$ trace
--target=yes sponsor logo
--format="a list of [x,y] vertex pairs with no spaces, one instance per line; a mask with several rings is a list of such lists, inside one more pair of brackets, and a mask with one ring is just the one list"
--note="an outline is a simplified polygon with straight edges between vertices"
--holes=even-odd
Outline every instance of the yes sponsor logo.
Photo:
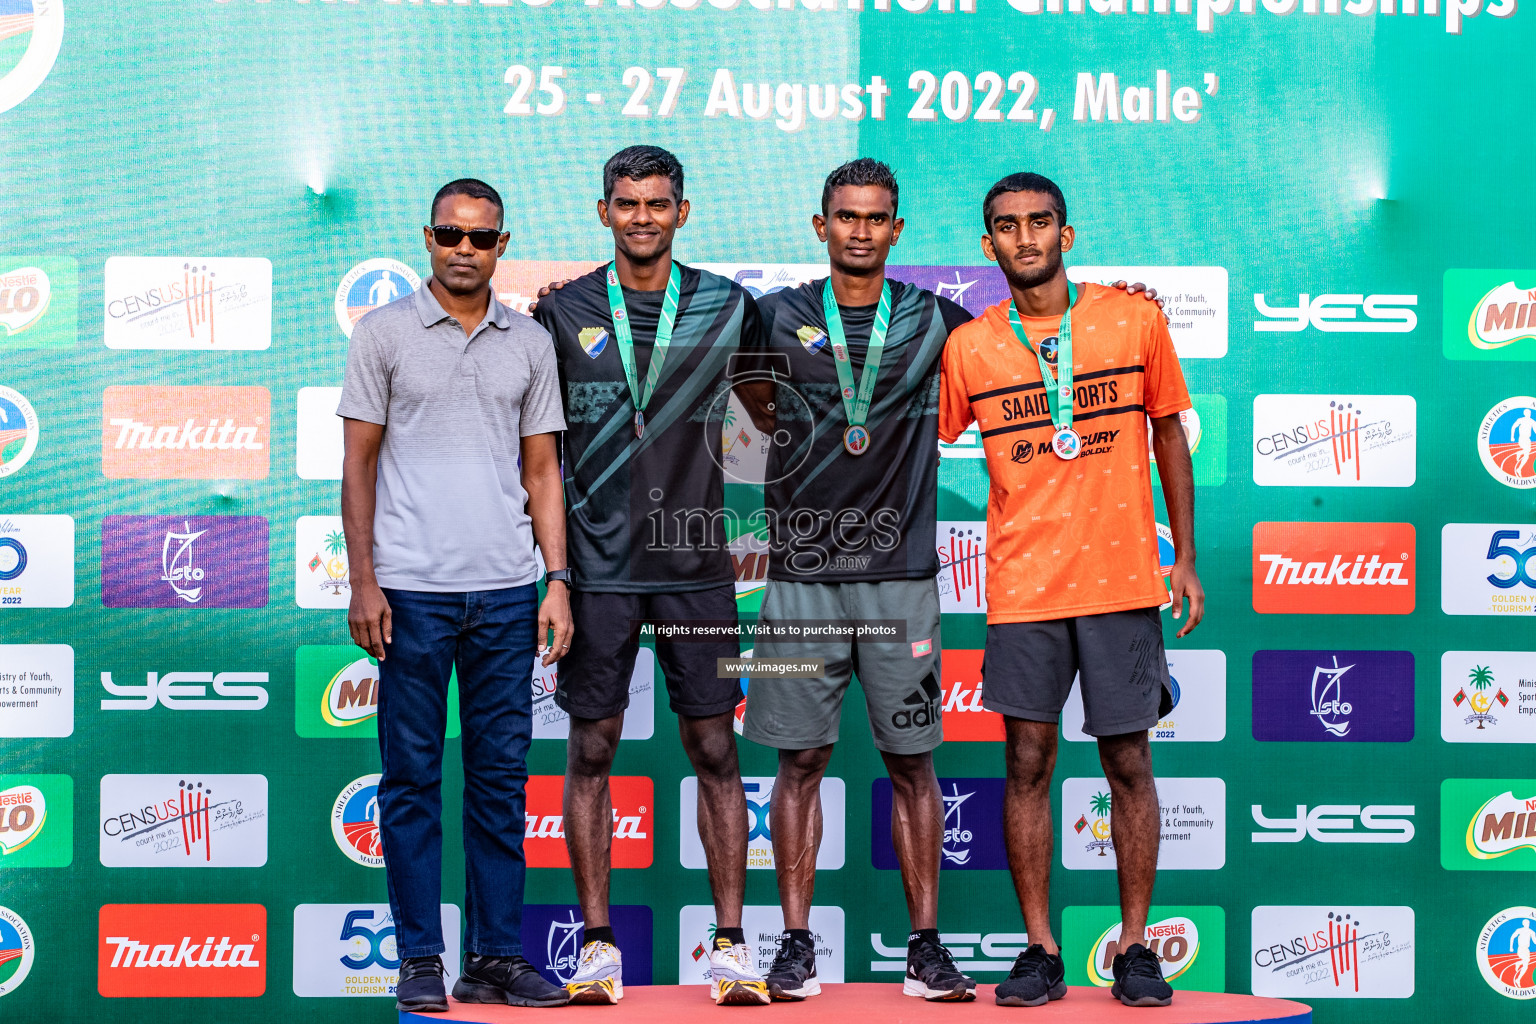
[[115,682],[111,672],[101,672],[102,687],[114,698],[103,698],[100,703],[101,710],[149,710],[159,705],[171,710],[256,711],[268,706],[269,694],[264,685],[270,680],[267,672],[162,672],[147,672],[143,685],[133,681]]
[[[1150,909],[1145,930],[1147,948],[1160,957],[1163,976],[1176,990],[1225,992],[1225,914],[1223,908],[1211,906],[1155,906]],[[1120,951],[1121,917],[1119,907],[1099,906],[1067,907],[1063,913],[1063,949],[1068,984],[1107,988],[1113,985],[1112,962]]]
[[[294,908],[293,957],[293,993],[300,997],[346,997],[395,996],[401,962],[398,952],[396,929],[388,904],[342,904],[300,904]],[[461,916],[458,906],[442,903],[440,913],[442,933],[447,948],[442,958],[446,973],[445,984],[450,990],[459,976]]]
[[0,997],[13,992],[26,980],[35,959],[35,945],[29,925],[11,908],[0,906]]
[[1254,995],[1270,997],[1323,998],[1376,998],[1407,999],[1415,993],[1415,918],[1413,908],[1405,906],[1256,906],[1252,912],[1251,989]]
[[1536,779],[1481,780],[1445,779],[1441,786],[1441,864],[1451,870],[1536,871]]
[[[1166,651],[1172,709],[1148,731],[1151,741],[1216,742],[1225,738],[1227,701],[1226,656],[1221,650],[1191,650]],[[1075,678],[1061,716],[1062,736],[1069,741],[1088,742],[1096,740],[1084,731],[1085,715],[1079,678]]]
[[74,654],[72,646],[60,644],[0,644],[0,738],[61,737],[72,735],[74,720]]
[[33,406],[21,392],[0,384],[0,480],[24,468],[35,452],[41,435],[39,419]]
[[986,613],[986,524],[984,520],[963,521],[938,521],[937,526],[937,550],[940,568],[937,578],[941,613]]
[[[747,804],[748,826],[747,867],[753,869],[771,869],[775,867],[770,821],[771,801],[775,777],[743,777],[742,782]],[[820,870],[841,869],[845,863],[846,789],[843,779],[824,776],[819,789],[822,804],[823,834],[815,865]],[[698,789],[696,776],[688,776],[681,781],[680,862],[684,868],[704,869],[708,867],[700,835],[697,814]]]
[[[1156,780],[1161,831],[1158,870],[1214,870],[1224,866],[1226,847],[1226,784],[1221,778],[1160,778]],[[1113,800],[1108,782],[1101,778],[1069,778],[1063,781],[1060,848],[1064,868],[1079,870],[1114,870],[1117,864],[1113,843]]]
[[71,607],[74,596],[74,520],[66,515],[0,515],[0,609],[11,607]]
[[[653,863],[655,822],[653,781],[645,776],[611,776],[609,781],[613,815],[611,866],[615,868],[646,868]],[[529,777],[526,792],[526,815],[524,849],[528,867],[571,867],[563,827],[563,776],[535,775]]]
[[100,908],[98,923],[98,992],[106,997],[259,997],[266,991],[267,909],[259,904],[108,904]]
[[1442,610],[1448,615],[1536,615],[1536,524],[1479,524],[1449,523],[1442,528],[1441,597]]
[[[577,971],[581,950],[585,942],[585,929],[581,909],[575,905],[526,905],[523,909],[521,933],[524,955],[549,982],[562,986],[570,982]],[[652,911],[648,905],[614,905],[609,907],[609,922],[623,956],[623,977],[626,985],[648,985],[652,983],[653,968]]]
[[1294,816],[1280,815],[1272,817],[1265,813],[1262,805],[1254,804],[1251,809],[1254,821],[1261,829],[1250,834],[1254,843],[1298,843],[1309,837],[1318,843],[1401,844],[1410,842],[1416,833],[1412,819],[1416,810],[1413,805],[1316,805],[1309,810],[1306,805],[1296,805]]
[[1416,479],[1416,403],[1412,395],[1296,395],[1264,394],[1254,399],[1253,480],[1259,486],[1302,486],[1313,487],[1358,486],[1408,487]]
[[[1003,816],[1003,780],[996,778],[944,778],[938,780],[945,814],[940,867],[946,869],[971,870],[1004,870],[1008,868],[1001,827]],[[889,778],[878,778],[872,783],[870,831],[872,860],[875,869],[898,870],[899,864],[892,840],[892,786]]]
[[1483,270],[1449,269],[1444,272],[1443,352],[1447,358],[1461,360],[1536,360],[1536,270]]
[[300,516],[295,523],[295,599],[298,607],[310,609],[345,609],[349,607],[351,594],[346,541],[340,516]]
[[104,344],[111,349],[265,350],[271,346],[272,264],[265,258],[221,257],[114,257],[106,260],[104,278]]
[[[710,981],[708,956],[716,932],[715,911],[713,905],[686,905],[680,909],[678,940],[678,978],[681,985],[707,985]],[[818,979],[824,984],[838,984],[845,980],[844,953],[845,918],[842,907],[816,905],[811,908],[808,922],[815,950]],[[784,928],[781,908],[776,905],[747,905],[742,907],[742,927],[757,970],[766,977],[777,951]],[[905,940],[903,936],[902,955],[905,970]]]
[[1256,612],[1274,614],[1409,614],[1414,610],[1416,583],[1415,527],[1406,523],[1259,522],[1253,526],[1253,607]]
[[[960,970],[969,973],[999,972],[1005,977],[1018,954],[1028,948],[1028,936],[1021,932],[955,932],[940,934],[940,941],[950,952]],[[882,931],[870,934],[871,949],[874,957],[869,964],[870,971],[877,973],[905,972],[907,965],[907,934],[904,930],[887,943]]]
[[71,864],[73,844],[73,781],[69,775],[0,775],[0,869],[21,868],[65,867]]
[[1441,737],[1447,742],[1474,743],[1536,743],[1536,652],[1494,651],[1447,651],[1441,658]]
[[1477,961],[1484,979],[1493,990],[1509,998],[1523,1000],[1536,998],[1536,976],[1533,972],[1533,963],[1536,959],[1536,907],[1517,906],[1505,909],[1494,915],[1480,931],[1476,949]]
[[61,48],[64,28],[64,0],[0,0],[0,58],[0,113],[13,108],[29,97],[43,82],[51,70]]
[[[77,264],[72,258],[61,256],[28,256],[22,262],[0,258],[0,352],[13,350],[74,348],[76,342],[77,316]],[[6,15],[0,14],[1,25]]]
[[1300,293],[1293,307],[1278,299],[1273,306],[1262,292],[1254,295],[1254,306],[1262,318],[1253,322],[1255,332],[1300,332],[1312,328],[1323,333],[1408,333],[1415,329],[1418,321],[1416,311],[1418,296],[1414,294],[1312,294]]
[[[375,309],[411,294],[421,286],[421,280],[415,271],[405,263],[389,258],[374,258],[355,265],[341,280],[336,290],[334,303],[337,322],[344,334],[349,338],[357,321]],[[547,278],[544,283],[561,278]]]
[[269,472],[270,395],[265,387],[225,386],[112,386],[103,390],[102,474],[113,479],[263,479]]
[[174,608],[258,608],[267,605],[269,580],[268,521],[258,516],[142,516],[107,515],[102,522],[102,600],[105,607]]
[[945,649],[940,652],[943,738],[947,741],[1002,741],[1005,737],[1002,715],[984,709],[981,668],[984,651],[975,649]]
[[[629,685],[629,705],[625,710],[621,736],[622,740],[642,740],[651,738],[654,732],[655,652],[650,648],[642,647],[638,650]],[[570,715],[554,702],[558,679],[558,663],[545,667],[536,656],[532,672],[533,702],[533,739],[566,739],[569,734]]]
[[1490,409],[1480,424],[1477,439],[1479,456],[1485,468],[1494,479],[1508,486],[1519,489],[1536,488],[1536,398],[1529,396],[1517,396],[1500,401]]
[[1157,290],[1159,298],[1163,299],[1169,332],[1179,358],[1218,358],[1227,355],[1229,303],[1228,274],[1226,268],[1211,266],[1074,266],[1068,268],[1068,277],[1076,283],[1092,282],[1112,287],[1115,281],[1140,281]]
[[336,845],[347,858],[360,865],[372,868],[383,868],[384,864],[379,826],[379,810],[378,791],[381,773],[372,773],[355,779],[344,787],[334,802],[331,817],[332,834]]
[[267,861],[269,807],[267,778],[258,774],[157,774],[135,775],[103,775],[100,784],[100,862],[107,867],[262,867]]
[[[354,645],[301,645],[295,653],[295,730],[297,735],[308,738],[377,738],[377,713],[381,684],[377,662]],[[448,690],[445,737],[452,738],[460,736],[459,699],[456,671],[451,671]]]
[[305,387],[299,389],[296,399],[296,473],[301,479],[322,480],[341,480],[344,452],[343,420],[335,414],[343,391],[341,387]]
[[1259,650],[1253,656],[1253,736],[1258,741],[1303,742],[1408,742],[1414,738],[1415,663],[1412,653],[1401,651],[1299,651]]
[[[590,261],[541,261],[502,259],[497,262],[491,285],[499,300],[510,308],[528,316],[531,305],[536,301],[538,290],[551,282],[575,279],[589,273],[602,264]],[[705,268],[710,265],[694,264]]]

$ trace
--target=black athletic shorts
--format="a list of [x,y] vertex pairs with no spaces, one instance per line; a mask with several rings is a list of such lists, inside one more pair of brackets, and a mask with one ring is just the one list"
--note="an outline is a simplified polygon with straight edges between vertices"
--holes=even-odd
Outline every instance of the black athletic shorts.
[[[576,590],[570,595],[574,630],[570,651],[559,661],[555,703],[574,717],[598,719],[610,718],[628,707],[630,682],[640,644],[642,623],[736,624],[737,608],[733,583],[709,589],[682,593],[634,594]],[[719,678],[717,658],[738,658],[741,650],[734,629],[717,631],[714,639],[655,637],[656,656],[665,679],[672,710],[681,716],[704,717],[734,710],[742,696],[739,677]]]
[[1111,736],[1150,729],[1173,709],[1159,608],[1147,608],[1034,622],[988,624],[982,670],[982,696],[985,709],[1030,721],[1057,723],[1075,676],[1080,676],[1085,715],[1085,732],[1093,736]]

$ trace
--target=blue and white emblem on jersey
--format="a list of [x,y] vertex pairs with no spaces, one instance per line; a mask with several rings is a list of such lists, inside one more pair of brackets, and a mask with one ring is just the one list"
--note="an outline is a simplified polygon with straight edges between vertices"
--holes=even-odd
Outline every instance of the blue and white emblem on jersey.
[[591,358],[595,359],[604,351],[610,335],[606,329],[595,327],[582,328],[578,335],[578,340],[585,353]]
[[821,350],[827,344],[828,334],[823,330],[809,326],[802,326],[797,332],[797,336],[803,346],[808,352],[813,354]]

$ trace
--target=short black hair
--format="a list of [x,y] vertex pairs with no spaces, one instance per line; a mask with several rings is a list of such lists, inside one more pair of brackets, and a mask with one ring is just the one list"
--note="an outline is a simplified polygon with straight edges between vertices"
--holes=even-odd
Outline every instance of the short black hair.
[[1042,175],[1032,172],[1019,172],[1004,177],[991,187],[984,198],[983,206],[984,232],[990,233],[992,222],[992,204],[998,196],[1009,193],[1026,192],[1037,192],[1049,195],[1060,227],[1067,225],[1066,204],[1062,191],[1054,182]]
[[495,188],[478,179],[462,178],[447,183],[437,191],[432,204],[431,217],[435,225],[437,208],[443,199],[453,196],[461,195],[490,201],[498,210],[498,227],[504,221],[504,205],[501,197]]
[[605,200],[611,199],[616,182],[620,177],[638,181],[658,175],[667,177],[671,183],[674,199],[681,203],[684,193],[684,172],[681,164],[672,153],[660,147],[647,145],[634,145],[626,148],[613,155],[603,167],[603,191]]
[[822,212],[824,216],[830,212],[830,205],[835,188],[849,186],[858,187],[873,186],[885,188],[891,195],[893,217],[898,207],[899,190],[896,178],[891,168],[883,162],[870,158],[857,158],[838,167],[829,174],[825,182],[822,195]]

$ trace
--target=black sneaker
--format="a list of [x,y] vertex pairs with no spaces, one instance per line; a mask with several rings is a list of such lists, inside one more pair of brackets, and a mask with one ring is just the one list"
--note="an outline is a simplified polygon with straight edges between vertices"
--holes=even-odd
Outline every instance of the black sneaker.
[[448,1005],[444,981],[445,970],[439,955],[404,958],[401,964],[396,988],[397,1010],[405,1012],[447,1012]]
[[466,952],[461,974],[453,989],[453,998],[468,1003],[490,1003],[529,1007],[562,1006],[570,1001],[570,994],[565,987],[548,982],[523,956],[491,957]]
[[970,1001],[975,999],[976,982],[959,971],[947,949],[940,944],[926,939],[917,939],[909,944],[908,960],[903,989],[904,995],[919,996],[930,1001]]
[[1110,993],[1125,1005],[1135,1007],[1168,1006],[1172,1000],[1173,991],[1163,977],[1160,966],[1161,958],[1140,943],[1132,945],[1114,957],[1112,963],[1113,984]]
[[1031,945],[1017,957],[1007,979],[995,986],[996,1004],[1003,1006],[1032,1007],[1042,1005],[1048,1001],[1061,999],[1067,992],[1064,976],[1064,963],[1061,955],[1047,953],[1042,944]]
[[816,971],[814,948],[785,934],[766,978],[769,993],[772,999],[782,1001],[798,1001],[821,993]]

